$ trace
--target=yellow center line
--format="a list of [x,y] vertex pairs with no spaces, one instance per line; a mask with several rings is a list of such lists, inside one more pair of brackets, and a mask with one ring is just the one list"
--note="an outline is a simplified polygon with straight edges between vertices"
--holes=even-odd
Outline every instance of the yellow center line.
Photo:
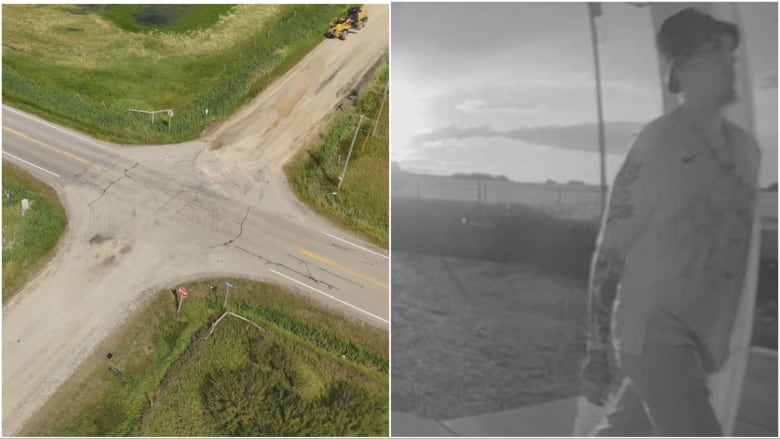
[[361,274],[348,269],[342,266],[336,262],[331,260],[312,252],[306,250],[302,248],[298,248],[299,252],[309,257],[332,267],[342,270],[342,271],[352,275],[370,282],[380,287],[387,289],[388,285]]
[[62,150],[30,137],[20,132],[8,127],[2,126],[3,130],[11,133],[17,136],[42,146],[65,156],[79,162],[89,165],[91,164],[91,162],[71,153]]

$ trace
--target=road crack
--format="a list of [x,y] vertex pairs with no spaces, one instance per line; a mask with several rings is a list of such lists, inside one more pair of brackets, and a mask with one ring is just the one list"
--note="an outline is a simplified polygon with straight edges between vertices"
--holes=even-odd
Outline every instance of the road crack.
[[244,223],[246,220],[248,216],[250,210],[250,206],[247,206],[247,209],[245,215],[240,224],[240,230],[238,234],[234,238],[223,243],[222,244],[210,247],[211,248],[213,248],[221,246],[228,246],[241,237],[243,230]]
[[[308,261],[294,255],[288,254],[288,256],[296,260],[301,264],[305,266],[308,275],[303,276],[314,281],[319,282],[314,276],[311,272],[311,263]],[[318,267],[319,270],[332,276],[353,284],[361,288],[365,288],[365,286],[353,280],[334,272],[319,266]]]
[[[309,279],[319,286],[324,286],[331,290],[338,290],[339,288],[334,285],[322,280],[318,279],[309,273],[304,273],[297,269],[289,266],[282,263],[270,260],[258,254],[237,245],[235,248],[259,259],[267,265],[272,265],[278,268],[283,268],[304,278]],[[300,259],[291,255],[290,256],[300,261]]]
[[[138,166],[139,164],[137,161],[134,165],[129,168],[126,168],[123,173],[125,177],[132,179],[128,174],[128,172]],[[133,181],[135,181],[134,179]]]
[[[87,205],[91,208],[93,204],[100,200],[111,187],[122,179],[126,177],[132,179],[127,173],[129,171],[135,168],[139,164],[136,162],[130,167],[125,169],[122,175],[116,179],[112,181],[110,181],[108,185],[104,188],[100,188],[97,184],[92,184],[97,187],[101,190],[101,194],[94,200]],[[112,169],[116,164],[109,168]]]

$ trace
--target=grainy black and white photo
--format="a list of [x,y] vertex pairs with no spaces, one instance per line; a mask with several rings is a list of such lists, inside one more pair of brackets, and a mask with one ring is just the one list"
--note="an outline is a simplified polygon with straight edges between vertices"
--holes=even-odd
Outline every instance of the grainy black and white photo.
[[391,164],[391,436],[777,436],[777,254],[778,172],[777,3],[579,3],[393,3],[391,13]]

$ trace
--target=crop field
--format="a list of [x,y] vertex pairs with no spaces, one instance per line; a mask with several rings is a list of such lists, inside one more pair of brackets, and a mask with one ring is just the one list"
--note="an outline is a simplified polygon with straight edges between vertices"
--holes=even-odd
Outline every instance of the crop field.
[[[290,183],[297,196],[334,220],[356,230],[368,239],[383,247],[387,247],[389,227],[389,105],[387,101],[389,72],[388,64],[384,63],[377,69],[371,82],[362,89],[355,104],[336,116],[323,135],[321,144],[299,155],[286,169]],[[354,146],[341,187],[334,196],[354,137]],[[365,116],[356,135],[355,131],[361,114]]]
[[[3,102],[104,139],[124,144],[171,143],[197,138],[211,123],[225,119],[237,108],[286,71],[321,41],[329,20],[345,11],[345,5],[149,5],[74,6],[64,5],[3,5]],[[128,111],[132,109],[150,111],[173,109],[170,121],[166,113],[157,114],[153,123],[149,115]]]
[[[3,161],[2,166],[2,227],[3,237],[2,270],[3,276],[2,299],[4,304],[53,257],[57,242],[67,226],[67,217],[55,191],[51,188],[16,166]],[[30,201],[30,208],[23,216],[20,204],[24,198]]]
[[227,310],[248,319],[251,323],[230,315],[213,325],[223,313],[224,288],[212,290],[211,285],[223,285],[226,278],[187,283],[188,294],[178,315],[175,290],[159,291],[102,344],[24,427],[21,435],[66,436],[365,436],[388,434],[388,348],[387,332],[324,310],[309,299],[292,294],[274,285],[234,279]]
[[[585,327],[587,312],[587,277],[598,226],[591,221],[556,218],[532,207],[517,205],[506,206],[470,202],[393,198],[392,275],[393,410],[436,419],[447,419],[525,406],[579,394],[578,372],[585,350]],[[759,282],[752,344],[777,350],[777,257],[762,259],[759,270]]]

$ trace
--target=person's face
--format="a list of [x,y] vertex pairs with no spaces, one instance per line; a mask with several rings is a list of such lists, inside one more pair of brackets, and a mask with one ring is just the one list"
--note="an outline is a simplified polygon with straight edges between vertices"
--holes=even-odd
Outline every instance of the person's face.
[[732,102],[736,100],[735,83],[735,42],[729,35],[719,35],[706,42],[678,67],[678,75],[686,98],[695,96],[709,100],[713,100],[721,106]]

